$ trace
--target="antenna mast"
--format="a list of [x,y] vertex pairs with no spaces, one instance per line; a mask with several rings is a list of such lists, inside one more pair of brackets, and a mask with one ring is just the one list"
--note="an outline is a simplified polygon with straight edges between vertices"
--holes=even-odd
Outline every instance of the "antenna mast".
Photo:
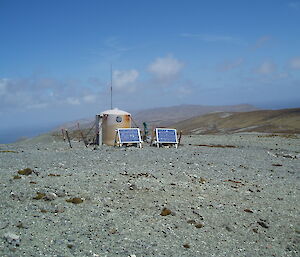
[[111,109],[113,109],[113,80],[112,67],[112,63],[111,66],[111,89],[110,87],[111,95]]

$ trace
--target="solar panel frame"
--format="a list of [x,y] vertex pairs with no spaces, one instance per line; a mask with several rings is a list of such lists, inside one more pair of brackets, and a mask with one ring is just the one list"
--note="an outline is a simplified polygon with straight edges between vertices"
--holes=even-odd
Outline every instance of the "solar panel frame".
[[[156,140],[157,144],[164,144],[162,143],[171,144],[175,144],[177,148],[178,142],[177,135],[177,131],[176,129],[164,128],[156,128]],[[170,132],[170,131],[174,132],[173,137],[173,139],[171,140],[161,140],[162,138],[160,136],[160,132],[163,132],[161,131],[166,131]]]
[[[119,145],[126,144],[131,144],[129,143],[136,144],[141,144],[142,142],[140,130],[139,128],[118,128],[117,131],[119,141]],[[124,134],[121,133],[126,131],[136,131],[137,133],[135,134],[133,139],[128,140],[128,137],[126,138],[124,138]],[[128,136],[129,135],[127,133],[126,136]],[[132,133],[131,135],[133,135]]]

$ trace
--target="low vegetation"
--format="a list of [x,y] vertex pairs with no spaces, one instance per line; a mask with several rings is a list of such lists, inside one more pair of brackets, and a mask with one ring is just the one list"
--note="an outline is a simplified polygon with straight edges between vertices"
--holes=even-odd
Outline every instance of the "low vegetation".
[[295,109],[271,110],[265,110],[246,112],[221,112],[213,113],[189,119],[171,125],[186,134],[214,134],[246,132],[252,132],[273,133],[268,136],[280,136],[281,133],[285,137],[292,138],[297,137],[293,134],[300,134],[300,107]]

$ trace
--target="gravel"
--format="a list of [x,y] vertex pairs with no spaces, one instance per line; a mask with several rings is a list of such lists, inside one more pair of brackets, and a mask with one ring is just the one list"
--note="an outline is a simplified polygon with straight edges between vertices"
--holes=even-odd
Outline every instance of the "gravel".
[[[237,134],[232,135],[184,136],[180,148],[158,148],[145,145],[143,149],[132,147],[125,148],[101,146],[94,150],[92,146],[86,148],[82,142],[71,142],[74,148],[70,149],[67,143],[46,135],[19,143],[0,146],[0,256],[185,256],[300,256],[300,196],[299,192],[300,180],[300,137],[265,136],[256,134]],[[29,168],[35,171],[28,175],[19,175],[18,170]],[[236,147],[217,147],[195,146],[200,145],[230,145]]]

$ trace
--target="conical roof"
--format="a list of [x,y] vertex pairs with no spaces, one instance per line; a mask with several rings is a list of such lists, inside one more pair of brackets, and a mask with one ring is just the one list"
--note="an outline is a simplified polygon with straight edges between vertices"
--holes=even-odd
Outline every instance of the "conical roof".
[[119,108],[115,108],[113,109],[104,111],[99,114],[102,115],[106,114],[110,115],[131,115],[131,114],[125,111],[121,110],[117,109]]

